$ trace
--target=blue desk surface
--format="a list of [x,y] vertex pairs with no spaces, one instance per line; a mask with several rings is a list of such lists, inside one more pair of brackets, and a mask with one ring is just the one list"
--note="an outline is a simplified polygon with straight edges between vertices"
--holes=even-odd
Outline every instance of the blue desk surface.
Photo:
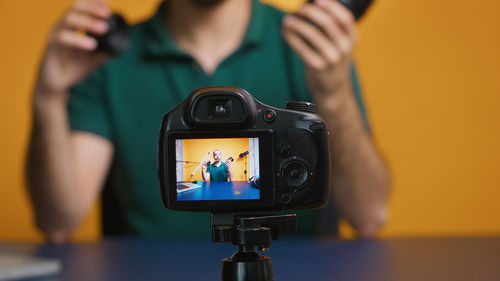
[[[319,281],[324,280],[393,281],[463,281],[496,281],[500,280],[500,237],[485,238],[407,238],[383,240],[338,241],[289,239],[274,241],[270,251],[265,254],[272,257],[275,281]],[[142,280],[146,281],[161,280],[197,281],[220,280],[221,260],[236,251],[236,247],[226,243],[214,243],[208,240],[158,240],[118,239],[98,242],[58,245],[11,244],[0,243],[0,252],[22,253],[44,257],[52,257],[61,258],[64,272],[60,275],[46,280],[96,281],[101,280]]]
[[186,191],[178,194],[176,199],[182,201],[193,200],[231,200],[254,199],[260,199],[260,190],[252,186],[246,181],[220,182],[215,181],[211,182],[203,182],[199,181],[201,182],[196,182],[202,186],[196,189]]

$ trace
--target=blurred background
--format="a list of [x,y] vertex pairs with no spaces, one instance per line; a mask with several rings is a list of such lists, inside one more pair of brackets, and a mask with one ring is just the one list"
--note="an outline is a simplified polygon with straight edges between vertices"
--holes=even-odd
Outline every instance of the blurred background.
[[[437,0],[404,1],[394,0],[375,0],[375,4],[358,25],[359,40],[354,54],[362,85],[374,138],[390,167],[393,179],[392,192],[389,203],[390,219],[380,232],[380,237],[417,236],[468,236],[500,234],[500,112],[500,39],[498,35],[500,2],[495,0],[473,1]],[[25,189],[24,162],[31,123],[31,97],[37,71],[49,30],[62,14],[74,2],[69,0],[46,0],[42,1],[0,1],[0,8],[0,133],[0,241],[42,241],[42,237],[34,226],[32,212]],[[159,0],[111,0],[113,10],[122,12],[130,22],[138,22],[150,16],[157,7]],[[73,238],[77,241],[97,240],[101,237],[99,207],[97,203]],[[285,10],[293,11],[299,7],[303,0],[261,0]],[[341,237],[352,238],[352,231],[346,223],[341,224]]]

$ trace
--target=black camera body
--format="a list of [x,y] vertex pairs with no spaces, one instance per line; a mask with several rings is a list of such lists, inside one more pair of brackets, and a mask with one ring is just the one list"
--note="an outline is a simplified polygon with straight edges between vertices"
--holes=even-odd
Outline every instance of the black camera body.
[[[192,211],[231,212],[274,211],[289,209],[304,209],[324,207],[327,203],[329,195],[330,157],[327,126],[315,112],[315,104],[303,102],[287,103],[287,109],[276,108],[261,103],[242,88],[222,86],[195,89],[185,101],[163,116],[158,145],[158,171],[162,201],[166,208],[175,210]],[[217,147],[230,147],[234,141],[249,143],[236,160],[229,162],[245,161],[245,171],[240,173],[244,180],[224,181],[193,181],[189,178],[202,172],[195,167],[200,168],[205,159],[198,162],[185,158],[194,150],[215,140],[221,144]],[[250,170],[247,174],[247,165]]]

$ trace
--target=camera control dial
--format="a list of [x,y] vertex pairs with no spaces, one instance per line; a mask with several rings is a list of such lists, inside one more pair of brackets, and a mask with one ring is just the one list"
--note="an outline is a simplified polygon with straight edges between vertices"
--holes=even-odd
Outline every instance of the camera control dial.
[[282,170],[282,174],[284,182],[290,187],[294,188],[298,188],[304,185],[308,181],[309,177],[309,171],[305,163],[299,160],[293,160],[288,162],[283,166]]
[[314,113],[318,113],[318,109],[316,105],[314,103],[299,101],[290,101],[286,103],[286,109],[291,110],[299,111],[303,112]]

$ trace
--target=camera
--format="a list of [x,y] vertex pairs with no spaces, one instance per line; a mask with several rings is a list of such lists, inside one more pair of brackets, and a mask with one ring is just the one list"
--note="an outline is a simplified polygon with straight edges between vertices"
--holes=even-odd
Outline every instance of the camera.
[[266,105],[253,98],[245,89],[227,86],[215,86],[196,89],[179,105],[163,116],[160,130],[158,146],[158,172],[162,201],[166,208],[174,210],[222,212],[265,212],[292,209],[306,209],[326,206],[329,196],[330,158],[328,138],[328,130],[326,124],[317,114],[316,105],[306,102],[287,102],[286,110]]

